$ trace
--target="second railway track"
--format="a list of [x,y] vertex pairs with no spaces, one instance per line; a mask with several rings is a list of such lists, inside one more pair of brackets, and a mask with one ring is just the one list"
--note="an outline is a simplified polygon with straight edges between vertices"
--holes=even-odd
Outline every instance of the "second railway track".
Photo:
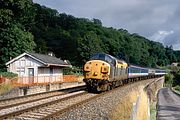
[[62,97],[60,96],[65,96],[70,93],[82,90],[85,90],[86,88],[83,84],[82,86],[72,87],[74,88],[69,88],[61,90],[46,92],[47,93],[42,93],[31,95],[24,96],[20,97],[12,98],[1,100],[0,101],[0,118],[1,120],[3,116],[7,116],[6,117],[11,114],[12,116],[13,112],[14,111],[19,112],[29,108],[32,108],[33,106],[37,106],[42,103],[42,104],[50,101],[56,100],[60,98]]
[[12,107],[23,104],[33,102],[40,100],[46,99],[48,98],[57,96],[62,95],[66,93],[80,90],[84,90],[87,88],[84,85],[82,86],[74,87],[61,90],[59,90],[47,92],[35,94],[24,96],[23,96],[12,98],[1,100],[0,101],[0,110],[3,109]]
[[16,119],[20,120],[36,119],[40,119],[45,117],[49,115],[49,114],[53,114],[55,112],[68,107],[81,101],[87,99],[96,95],[96,94],[87,93],[86,91],[79,91],[77,92],[71,93],[64,95],[60,96],[60,97],[54,100],[50,100],[50,101],[44,103],[40,102],[40,103],[36,105],[32,104],[32,106],[21,110],[15,111],[8,113],[4,113],[4,114],[0,116],[0,119]]

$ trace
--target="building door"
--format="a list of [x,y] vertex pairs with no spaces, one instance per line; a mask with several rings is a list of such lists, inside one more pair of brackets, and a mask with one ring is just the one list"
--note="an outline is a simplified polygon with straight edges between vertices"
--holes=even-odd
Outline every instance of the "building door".
[[53,68],[50,68],[50,77],[49,81],[50,83],[53,82]]
[[34,68],[28,68],[28,73],[29,79],[29,83],[32,84],[34,83]]

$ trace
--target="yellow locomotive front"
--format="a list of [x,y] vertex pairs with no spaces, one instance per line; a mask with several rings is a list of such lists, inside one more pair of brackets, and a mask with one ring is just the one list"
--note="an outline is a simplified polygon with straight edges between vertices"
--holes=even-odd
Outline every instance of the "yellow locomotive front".
[[112,74],[114,66],[116,61],[110,56],[106,54],[100,53],[98,53],[91,57],[90,61],[87,62],[84,66],[84,81],[86,84],[88,90],[91,91],[104,91],[110,89],[110,82],[109,82],[113,74]]
[[84,79],[88,79],[103,80],[109,80],[110,70],[110,65],[104,61],[98,60],[91,60],[87,62],[84,66]]
[[102,53],[98,53],[94,55],[93,55],[89,61],[84,65],[84,81],[86,84],[88,90],[91,91],[104,91],[109,90],[112,88],[123,84],[123,80],[126,80],[127,78],[127,68],[128,66],[126,62],[119,60],[112,56],[107,54]]

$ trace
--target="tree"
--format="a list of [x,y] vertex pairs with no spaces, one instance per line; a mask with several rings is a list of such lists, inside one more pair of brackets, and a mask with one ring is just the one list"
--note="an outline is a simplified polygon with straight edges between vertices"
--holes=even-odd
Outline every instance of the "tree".
[[0,57],[2,63],[4,63],[20,54],[27,51],[32,51],[35,45],[34,40],[33,42],[33,37],[31,33],[21,30],[17,25],[10,25],[12,26],[8,28],[3,30],[0,34],[0,39],[3,46],[0,49],[2,53]]
[[166,49],[166,55],[169,59],[171,65],[172,62],[176,62],[177,60],[175,55],[173,51],[172,45],[168,47],[167,45],[165,49]]
[[180,68],[179,71],[175,73],[174,78],[173,86],[174,84],[174,86],[179,85],[180,85]]
[[90,57],[92,55],[95,53],[99,52],[103,52],[102,51],[101,47],[100,47],[102,43],[101,42],[101,41],[96,34],[92,31],[90,32],[88,32],[85,34],[83,39],[79,39],[78,43],[79,47],[78,45],[78,51],[80,54],[80,56],[82,60],[81,60],[83,63],[84,64]]
[[102,26],[102,24],[101,20],[93,18],[94,25],[95,24]]
[[0,11],[0,26],[1,24],[0,33],[0,67],[1,67],[0,71],[5,71],[5,63],[11,59],[9,58],[12,58],[26,51],[32,51],[35,45],[33,39],[33,35],[28,31],[30,30],[34,20],[34,13],[31,11],[33,10],[32,5],[32,0],[8,0],[4,1],[0,1],[1,8]]

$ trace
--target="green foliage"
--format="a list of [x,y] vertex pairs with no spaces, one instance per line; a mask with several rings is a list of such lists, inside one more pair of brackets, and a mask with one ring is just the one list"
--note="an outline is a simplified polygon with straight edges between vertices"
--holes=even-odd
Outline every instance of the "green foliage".
[[13,78],[17,77],[17,74],[10,72],[0,72],[0,76],[5,77],[10,79]]
[[34,40],[33,42],[33,37],[31,33],[24,31],[17,26],[19,25],[11,25],[11,27],[4,29],[3,30],[0,34],[0,40],[3,45],[0,49],[2,53],[2,56],[1,54],[0,59],[2,62],[3,63],[7,62],[10,58],[13,58],[26,51],[32,51],[35,45]]
[[179,92],[180,92],[180,85],[178,85],[173,88]]
[[170,87],[172,86],[173,82],[174,75],[170,73],[169,73],[165,75],[165,86]]
[[177,59],[177,63],[178,61],[180,65],[180,50],[178,51],[174,51],[174,53]]
[[0,32],[0,67],[1,67],[0,71],[5,71],[6,68],[5,63],[11,59],[22,53],[26,51],[32,51],[35,46],[35,44],[33,40],[34,39],[32,34],[29,31],[34,23],[34,15],[35,15],[33,11],[33,4],[31,0],[19,0],[21,1],[15,0],[8,0],[4,1],[0,1],[1,8],[0,11],[0,27],[1,25]]
[[156,103],[154,102],[152,102],[150,106],[150,120],[156,120],[157,109],[156,108]]
[[175,72],[174,79],[173,85],[175,85],[173,86],[180,85],[180,69],[176,74]]
[[0,84],[0,94],[4,94],[3,93],[7,92],[13,88],[14,87],[10,84]]
[[33,4],[32,0],[3,0],[3,1],[1,0],[0,3],[1,7],[0,12],[1,13],[0,16],[0,24],[4,25],[3,26],[3,27],[7,27],[7,25],[9,26],[12,22],[17,23],[18,23],[22,24],[25,28],[29,30],[34,23],[34,15],[35,15],[33,11],[34,11]]
[[0,71],[4,71],[6,67],[5,64],[9,60],[26,51],[30,51],[34,50],[38,53],[42,53],[44,54],[50,51],[54,52],[57,57],[61,57],[61,59],[68,59],[72,64],[77,66],[82,67],[92,54],[99,52],[103,52],[124,60],[131,63],[143,66],[152,67],[163,66],[171,63],[177,60],[177,53],[174,54],[173,50],[171,46],[164,47],[161,43],[151,41],[137,34],[131,34],[126,30],[122,29],[118,29],[103,27],[102,23],[99,19],[95,19],[91,20],[84,18],[75,18],[74,16],[65,14],[66,13],[59,14],[57,10],[56,10],[35,4],[30,0],[7,0],[5,1],[0,1],[1,6],[0,13],[0,65],[1,69]]
[[83,68],[77,67],[73,66],[75,67],[68,68],[64,68],[63,70],[63,74],[66,75],[82,75],[83,74],[82,69]]

